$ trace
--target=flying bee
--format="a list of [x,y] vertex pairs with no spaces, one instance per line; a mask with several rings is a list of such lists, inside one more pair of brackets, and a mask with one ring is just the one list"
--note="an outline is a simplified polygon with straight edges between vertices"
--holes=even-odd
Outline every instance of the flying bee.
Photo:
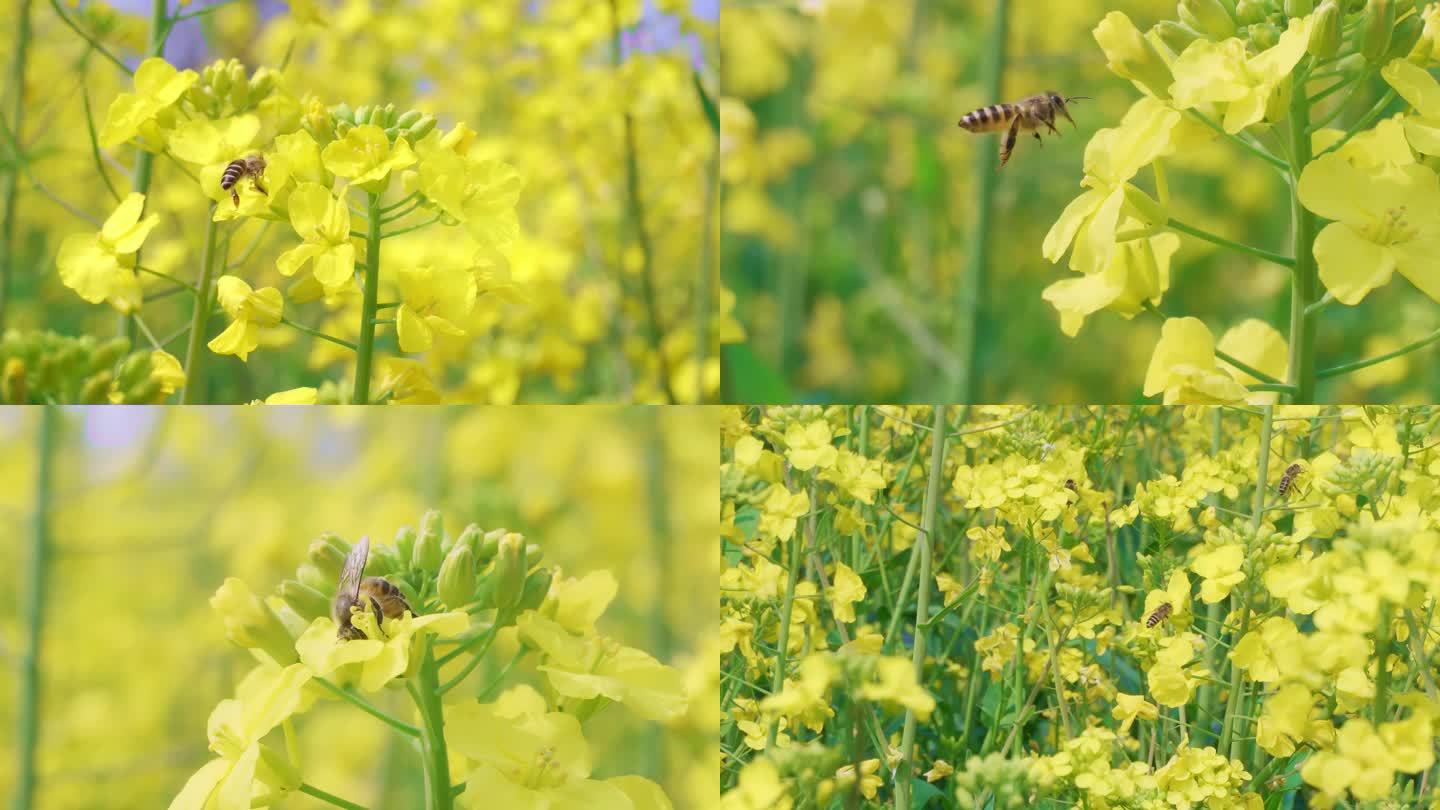
[[1292,489],[1295,480],[1302,470],[1302,466],[1298,461],[1288,466],[1284,472],[1277,485],[1277,496],[1283,498]]
[[238,209],[239,199],[239,194],[236,186],[240,180],[247,176],[251,178],[256,190],[268,195],[267,191],[261,184],[261,177],[267,165],[266,160],[258,153],[235,159],[227,165],[223,173],[220,185],[222,190],[230,191],[234,204]]
[[1171,615],[1172,609],[1172,605],[1168,602],[1164,602],[1156,607],[1146,620],[1146,628],[1152,628],[1164,621]]
[[1004,166],[1008,161],[1019,133],[1023,130],[1032,132],[1035,139],[1043,144],[1039,130],[1042,125],[1055,134],[1060,134],[1054,125],[1057,114],[1076,125],[1066,106],[1071,101],[1091,98],[1082,96],[1067,97],[1055,91],[1047,92],[1030,96],[1014,103],[1001,103],[978,109],[963,116],[958,123],[961,128],[974,133],[995,132],[1008,129],[1000,149],[1000,167]]
[[368,554],[369,543],[368,536],[362,538],[347,555],[340,574],[336,594],[332,603],[332,616],[338,627],[337,637],[342,640],[360,639],[364,637],[363,632],[351,624],[351,609],[357,605],[368,605],[374,613],[377,623],[386,618],[399,618],[407,611],[413,611],[398,588],[383,577],[362,577]]

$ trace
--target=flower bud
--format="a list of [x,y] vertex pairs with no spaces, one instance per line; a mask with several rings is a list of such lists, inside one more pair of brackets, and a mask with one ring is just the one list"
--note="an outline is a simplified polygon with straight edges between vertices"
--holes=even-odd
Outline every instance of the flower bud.
[[91,368],[97,370],[111,367],[116,362],[126,355],[130,348],[130,344],[126,339],[117,337],[100,344],[94,351],[92,364]]
[[1189,28],[1183,24],[1170,20],[1165,20],[1152,27],[1151,31],[1157,37],[1174,53],[1181,53],[1191,43],[1201,38],[1200,33]]
[[476,588],[475,565],[474,554],[469,545],[457,543],[441,564],[438,579],[438,593],[443,604],[451,610],[459,609],[467,605],[474,597]]
[[1423,24],[1419,15],[1411,15],[1397,23],[1392,33],[1389,48],[1380,63],[1386,64],[1395,59],[1407,58],[1420,41],[1423,30]]
[[202,73],[201,82],[218,95],[223,95],[230,89],[231,76],[223,61],[217,61],[205,67]]
[[409,127],[408,134],[408,139],[414,141],[422,138],[435,128],[437,121],[433,115],[426,114],[421,116],[417,123]]
[[1275,46],[1279,42],[1280,30],[1274,23],[1264,22],[1249,26],[1247,30],[1247,37],[1257,51],[1265,51]]
[[335,130],[335,135],[339,138],[343,138],[354,126],[350,121],[340,121],[336,123]]
[[103,404],[108,402],[108,395],[114,375],[108,371],[102,371],[88,378],[83,385],[77,398],[78,404]]
[[335,121],[346,121],[353,124],[355,120],[355,114],[348,104],[342,103],[330,108],[330,113]]
[[307,552],[307,558],[310,563],[328,576],[338,578],[349,549],[348,545],[334,533],[324,533],[309,545]]
[[394,103],[387,103],[383,109],[382,119],[378,123],[382,126],[392,126],[396,124],[397,111]]
[[1177,11],[1181,22],[1215,40],[1222,40],[1235,34],[1235,21],[1225,7],[1217,0],[1180,0]]
[[500,539],[493,573],[495,605],[498,609],[504,610],[516,605],[523,591],[528,565],[526,558],[526,545],[522,536],[516,533],[511,533]]
[[1168,89],[1173,80],[1172,74],[1156,49],[1139,31],[1125,14],[1112,10],[1094,29],[1093,36],[1106,55],[1108,68],[1117,75],[1138,83],[1154,96],[1161,99],[1168,99]]
[[388,141],[393,142],[399,137],[401,130],[397,127],[391,126],[384,129],[384,133]]
[[303,584],[321,591],[333,590],[338,579],[338,571],[333,575],[328,574],[318,566],[307,562],[300,565],[296,571],[296,578]]
[[1294,18],[1302,18],[1310,15],[1314,10],[1314,4],[1313,0],[1285,0],[1284,5],[1285,14],[1289,17]]
[[358,126],[368,123],[371,110],[371,105],[362,105],[356,109],[352,120],[354,124]]
[[416,544],[416,533],[414,528],[406,526],[397,530],[393,546],[399,559],[407,565],[414,559],[413,555]]
[[1265,20],[1269,12],[1268,3],[1264,0],[1239,0],[1236,11],[1237,24],[1242,25],[1251,25]]
[[1341,16],[1337,0],[1323,0],[1312,23],[1307,49],[1308,53],[1318,58],[1329,58],[1337,53],[1341,44]]
[[553,576],[553,571],[546,569],[538,569],[526,578],[518,608],[520,611],[527,610],[536,610],[541,606],[548,592]]
[[210,599],[210,604],[222,617],[227,638],[241,647],[262,650],[283,667],[298,662],[294,646],[294,641],[280,620],[269,607],[250,591],[240,579],[228,578]]
[[1368,0],[1360,31],[1360,49],[1366,60],[1372,63],[1379,63],[1388,51],[1396,19],[1396,8],[1394,0]]
[[330,600],[322,591],[295,580],[284,580],[279,587],[279,594],[281,599],[301,616],[308,620],[330,614]]
[[160,404],[167,396],[161,380],[154,378],[148,378],[131,387],[125,388],[120,391],[120,404]]
[[408,129],[420,120],[422,116],[422,111],[412,109],[399,116],[393,124],[400,129]]
[[[384,115],[384,109],[376,105],[369,108],[366,123],[378,126],[383,126],[382,122]],[[357,112],[357,124],[359,123],[358,114]]]
[[123,389],[129,389],[139,384],[149,378],[151,371],[150,357],[142,353],[134,353],[127,357],[121,364],[117,378],[119,386]]
[[5,362],[3,374],[0,378],[0,400],[7,404],[23,404],[27,402],[28,392],[25,361],[17,356],[10,356]]
[[438,570],[442,556],[443,518],[438,510],[429,510],[422,517],[419,533],[412,554],[412,568],[433,572]]
[[372,546],[365,570],[367,575],[384,576],[401,573],[405,567],[398,553],[397,549],[392,546]]
[[249,89],[251,97],[255,99],[262,99],[271,94],[275,84],[275,72],[267,67],[260,67],[249,80]]

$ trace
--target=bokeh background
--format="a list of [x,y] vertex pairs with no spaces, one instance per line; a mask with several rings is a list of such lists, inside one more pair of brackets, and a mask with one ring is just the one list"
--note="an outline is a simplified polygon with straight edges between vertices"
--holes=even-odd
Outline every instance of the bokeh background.
[[[717,558],[709,552],[719,522],[715,408],[571,407],[404,409],[90,408],[51,411],[59,423],[51,458],[49,537],[34,535],[41,408],[0,409],[0,592],[0,657],[5,673],[0,698],[0,789],[8,805],[22,752],[17,745],[18,672],[31,634],[32,554],[41,553],[38,688],[25,699],[39,704],[35,810],[165,808],[192,772],[207,760],[206,716],[254,663],[248,653],[230,644],[207,600],[226,577],[239,577],[258,594],[270,593],[304,558],[307,544],[323,531],[388,543],[400,526],[416,526],[425,508],[440,508],[452,535],[469,522],[521,531],[570,577],[603,568],[614,572],[621,588],[598,630],[682,670],[692,691],[691,712],[664,729],[613,706],[587,725],[599,777],[635,772],[659,780],[678,808],[702,808],[718,802],[715,731],[718,727]],[[328,700],[296,720],[307,781],[374,808],[410,807],[421,793],[418,755],[381,724],[345,703]],[[375,698],[399,716],[408,716],[406,695],[388,690]],[[496,671],[515,651],[503,637],[492,652]],[[299,794],[280,807],[329,807]]]
[[[1090,318],[1076,338],[1065,338],[1043,288],[1074,273],[1041,257],[1042,238],[1068,202],[1079,194],[1084,146],[1097,129],[1115,125],[1140,94],[1130,83],[1111,74],[1091,32],[1108,11],[1124,11],[1142,31],[1176,13],[1171,0],[984,0],[736,0],[726,3],[720,35],[722,54],[722,276],[737,296],[736,312],[750,342],[724,349],[727,402],[925,401],[954,396],[965,365],[963,345],[968,302],[976,301],[973,402],[1137,402],[1146,365],[1159,335],[1159,318],[1143,314],[1130,322],[1109,311]],[[1222,142],[1166,160],[1175,218],[1211,232],[1282,253],[1289,238],[1288,188],[1267,166]],[[1167,315],[1200,315],[1219,333],[1245,318],[1261,318],[1285,331],[1290,281],[1286,270],[1183,236],[1164,306]],[[995,138],[972,135],[955,125],[970,110],[1051,89],[1095,98],[1073,105],[1078,130],[1066,123],[1041,146],[1022,136],[1009,165],[999,172],[978,299],[961,285],[976,240],[977,150],[997,149]],[[1397,348],[1440,327],[1434,304],[1403,282],[1389,285],[1359,307],[1334,307],[1325,313],[1317,346],[1318,356],[1346,362]],[[1322,385],[1317,396],[1330,401],[1434,400],[1440,386],[1434,355],[1421,352]],[[1349,105],[1358,117],[1385,92],[1376,78]],[[999,92],[988,93],[985,66],[1002,44]],[[994,37],[996,8],[1008,9],[1005,37]]]
[[[280,102],[266,114],[297,115],[311,96],[324,105],[394,104],[436,115],[443,131],[463,122],[476,132],[482,154],[515,166],[525,182],[518,205],[522,236],[486,278],[511,281],[514,295],[484,294],[465,325],[469,338],[447,339],[418,359],[449,400],[478,403],[599,401],[714,401],[719,383],[715,229],[716,135],[699,88],[716,93],[713,55],[720,0],[617,0],[618,32],[608,3],[594,0],[257,0],[167,0],[170,14],[181,13],[163,53],[177,68],[201,70],[217,60],[236,58],[250,71],[279,68]],[[0,140],[0,181],[13,182],[13,249],[6,256],[0,236],[0,270],[10,273],[10,299],[0,303],[0,329],[50,329],[68,335],[127,336],[136,350],[162,346],[183,362],[191,299],[155,275],[142,274],[144,329],[106,305],[89,305],[61,283],[54,259],[69,234],[93,232],[116,206],[101,172],[122,196],[130,191],[137,148],[92,149],[86,107],[98,131],[113,100],[133,82],[63,22],[56,9],[133,69],[148,45],[152,0],[33,2],[0,6],[0,45],[6,78],[0,85],[6,136]],[[232,356],[208,355],[199,403],[243,403],[275,392],[351,379],[353,355],[281,325],[265,330],[259,351],[247,364]],[[157,155],[146,210],[162,218],[142,250],[141,265],[191,284],[196,282],[206,230],[206,197],[177,161]],[[274,268],[274,258],[300,241],[287,224],[249,220],[222,226],[222,246],[237,274],[253,287],[293,285]],[[634,117],[638,176],[652,258],[657,334],[652,336],[641,276],[640,243],[629,214],[624,114]],[[358,325],[358,294],[335,301],[287,305],[287,318],[353,342]],[[436,227],[385,244],[396,266],[436,260],[457,231]],[[11,56],[22,51],[19,8],[30,8],[22,84]],[[394,329],[380,328],[379,355],[397,354]],[[382,278],[381,301],[395,300],[395,281]],[[229,322],[217,314],[207,336],[217,335]],[[19,159],[7,135],[18,128]]]

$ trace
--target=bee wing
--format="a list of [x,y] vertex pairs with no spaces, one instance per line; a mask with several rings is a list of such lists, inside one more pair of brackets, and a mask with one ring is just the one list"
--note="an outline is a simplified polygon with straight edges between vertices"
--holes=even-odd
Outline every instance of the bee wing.
[[337,595],[348,595],[352,600],[358,598],[359,589],[367,559],[369,543],[367,535],[354,546],[346,558],[339,576],[337,588]]

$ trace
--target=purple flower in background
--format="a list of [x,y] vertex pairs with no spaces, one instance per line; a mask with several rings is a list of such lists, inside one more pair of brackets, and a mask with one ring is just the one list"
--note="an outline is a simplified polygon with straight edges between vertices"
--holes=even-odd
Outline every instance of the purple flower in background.
[[[200,20],[192,18],[176,23],[170,31],[162,56],[179,69],[199,68],[208,62],[208,49],[206,45]],[[110,5],[119,12],[136,15],[148,20],[153,3],[149,0],[110,0]],[[190,13],[214,4],[219,0],[197,0],[186,7],[185,13]],[[174,16],[179,8],[179,0],[167,0],[167,14]],[[132,69],[138,65],[140,58],[126,60]]]
[[[643,14],[640,24],[622,33],[621,44],[622,55],[626,57],[634,53],[655,53],[679,49],[690,52],[693,67],[697,70],[702,69],[705,54],[702,44],[697,35],[682,33],[679,18],[656,10],[653,0],[645,0]],[[718,20],[720,0],[691,0],[691,11],[699,18],[709,21]]]

